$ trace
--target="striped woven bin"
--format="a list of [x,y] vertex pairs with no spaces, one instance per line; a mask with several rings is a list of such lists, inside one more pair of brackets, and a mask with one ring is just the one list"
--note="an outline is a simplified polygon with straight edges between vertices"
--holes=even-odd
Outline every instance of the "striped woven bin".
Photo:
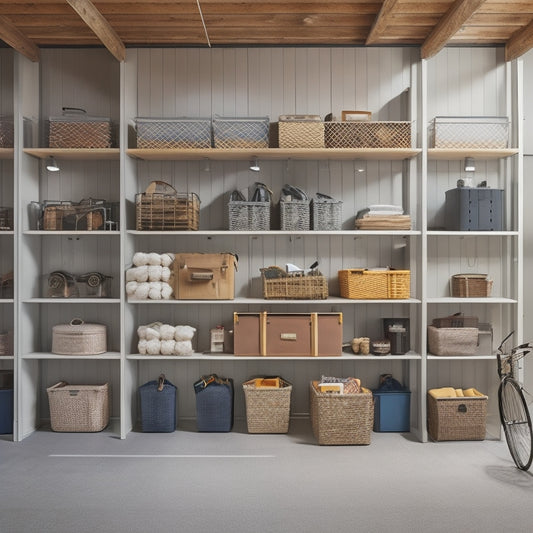
[[[245,399],[248,433],[287,433],[289,428],[291,394],[292,392],[292,385],[281,378],[277,378],[274,380],[268,380],[265,386],[265,379],[257,378],[248,381],[243,384]],[[269,385],[271,381],[276,383]]]
[[310,412],[313,432],[319,445],[369,445],[371,441],[371,435],[373,426],[374,412],[373,396],[370,390],[362,388],[363,392],[352,394],[336,394],[318,391],[316,382],[310,382]]

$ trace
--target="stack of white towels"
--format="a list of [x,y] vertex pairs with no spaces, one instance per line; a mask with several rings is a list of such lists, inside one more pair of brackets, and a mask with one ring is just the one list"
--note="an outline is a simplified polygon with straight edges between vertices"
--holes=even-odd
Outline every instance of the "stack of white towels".
[[187,325],[178,325],[174,326],[157,322],[146,325],[142,325],[138,327],[137,331],[139,339],[138,346],[139,353],[143,355],[189,355],[193,353],[192,340],[196,331],[194,327]]
[[138,299],[167,300],[171,298],[174,289],[170,283],[171,273],[170,267],[174,260],[174,254],[170,253],[159,254],[154,252],[150,253],[138,252],[134,254],[132,262],[134,266],[126,271],[126,293],[131,298]]

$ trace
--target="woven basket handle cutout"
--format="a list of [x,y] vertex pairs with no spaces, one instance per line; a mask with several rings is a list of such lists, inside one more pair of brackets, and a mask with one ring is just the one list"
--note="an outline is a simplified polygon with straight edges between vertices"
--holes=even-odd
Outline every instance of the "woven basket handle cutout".
[[84,323],[83,319],[79,318],[74,318],[70,321],[70,325],[80,325],[84,324]]
[[64,115],[71,114],[77,115],[78,114],[82,114],[84,115],[88,113],[85,109],[72,107],[62,107],[62,110]]
[[165,376],[164,374],[161,374],[158,379],[158,386],[157,390],[160,392],[163,391],[164,386]]
[[173,195],[177,194],[176,189],[169,184],[163,181],[156,181],[151,182],[148,186],[145,192],[147,194],[164,194],[168,195],[172,194]]

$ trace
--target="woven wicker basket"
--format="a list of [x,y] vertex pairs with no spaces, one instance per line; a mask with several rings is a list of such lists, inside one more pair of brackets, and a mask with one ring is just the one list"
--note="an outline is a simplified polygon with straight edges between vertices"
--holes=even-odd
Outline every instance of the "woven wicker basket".
[[428,393],[427,395],[428,417],[428,430],[430,438],[436,441],[463,440],[484,440],[486,433],[486,423],[487,397],[439,398],[435,398]]
[[366,445],[370,444],[373,425],[374,411],[373,397],[371,391],[364,389],[362,393],[352,394],[342,394],[322,393],[317,390],[317,382],[310,382],[310,412],[313,432],[320,445],[344,445],[357,444]]
[[407,121],[386,122],[376,121],[348,121],[344,122],[325,122],[325,143],[327,148],[411,148],[411,123]]
[[290,408],[292,385],[286,381],[280,378],[280,387],[270,388],[257,388],[255,379],[243,383],[243,387],[245,399],[248,433],[287,433],[289,428]]
[[353,299],[407,299],[410,295],[410,270],[398,270],[376,271],[360,269],[347,269],[338,271],[339,284],[341,297]]
[[14,122],[12,117],[0,116],[0,148],[13,148],[14,144]]
[[136,195],[136,230],[141,231],[162,231],[185,230],[199,230],[200,198],[194,193],[179,193],[169,184],[159,181],[153,181],[144,192]]
[[278,140],[280,148],[325,148],[324,129],[324,123],[319,121],[284,121],[280,120],[278,124]]
[[228,206],[228,229],[231,231],[266,231],[270,230],[270,224],[271,202],[229,201]]
[[109,424],[109,388],[108,383],[101,385],[70,385],[65,382],[60,382],[46,389],[49,401],[51,426],[53,431],[62,432],[100,432]]
[[75,318],[68,324],[61,324],[53,327],[52,344],[52,353],[62,355],[92,355],[105,353],[107,350],[107,329],[105,325],[84,323],[83,320]]
[[311,226],[313,230],[332,231],[337,231],[342,229],[342,201],[330,200],[324,200],[313,198],[311,201]]
[[105,117],[95,117],[87,115],[84,110],[73,108],[63,108],[64,115],[59,117],[50,117],[49,142],[49,148],[107,148],[111,147],[111,122],[109,118]]
[[306,200],[298,200],[286,201],[280,200],[279,204],[280,208],[280,229],[286,231],[308,231],[310,228],[310,201]]
[[475,355],[477,351],[479,332],[478,327],[440,327],[428,326],[428,345],[429,351],[432,355],[443,356],[452,356]]
[[269,269],[261,269],[261,273],[263,292],[263,298],[268,299],[285,299],[289,300],[296,299],[327,299],[328,295],[328,283],[326,278],[319,273],[302,276],[287,276],[271,279],[266,277],[264,271]]
[[481,297],[489,297],[492,291],[493,281],[487,278],[487,274],[457,274],[452,276],[451,281],[451,293],[452,297],[464,297],[468,298]]

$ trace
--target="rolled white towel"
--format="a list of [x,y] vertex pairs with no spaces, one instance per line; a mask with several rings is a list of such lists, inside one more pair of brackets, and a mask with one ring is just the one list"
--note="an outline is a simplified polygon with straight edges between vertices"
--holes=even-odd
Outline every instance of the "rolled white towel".
[[177,355],[189,355],[193,353],[192,344],[190,340],[185,340],[187,341],[176,341],[175,346],[175,352],[173,352]]
[[160,350],[162,355],[173,355],[175,350],[175,342],[172,338],[172,340],[161,340],[161,346]]
[[132,269],[130,269],[134,271],[135,280],[139,282],[147,282],[148,280],[148,266],[140,266]]
[[145,331],[146,335],[145,336],[148,341],[153,340],[160,340],[160,332],[158,327],[147,326]]
[[171,274],[171,269],[165,266],[162,266],[161,269],[161,275],[160,277],[161,281],[166,282],[168,282],[170,278]]
[[175,327],[171,325],[167,324],[163,324],[160,328],[160,336],[161,340],[174,340],[175,331]]
[[161,258],[160,254],[153,252],[152,252],[148,254],[148,265],[156,266],[160,266],[161,264]]
[[168,253],[163,253],[160,258],[161,260],[161,265],[164,267],[169,267],[172,263],[174,260],[174,254]]
[[161,285],[161,298],[165,300],[169,300],[171,297],[173,292],[173,288],[167,283],[162,282]]
[[137,288],[134,295],[135,297],[136,298],[144,300],[148,298],[148,294],[150,289],[149,283],[147,282],[143,282],[138,284]]
[[161,282],[150,282],[149,285],[149,289],[148,298],[154,300],[160,300],[161,298]]
[[146,339],[146,331],[148,326],[146,325],[141,325],[137,328],[137,332],[139,339]]
[[155,266],[151,265],[149,266],[148,267],[148,281],[152,282],[161,281],[162,273],[162,267],[159,265]]
[[132,262],[134,266],[143,266],[148,264],[148,254],[147,254],[143,252],[136,252],[133,257]]
[[128,281],[126,284],[126,292],[128,296],[133,296],[135,293],[138,287],[138,282],[136,281]]
[[145,339],[140,339],[138,343],[138,348],[139,354],[144,355],[148,354],[147,353],[147,342],[149,342]]
[[147,340],[146,350],[147,348],[147,354],[152,355],[159,355],[161,350],[161,344],[160,340],[157,339]]
[[176,341],[189,341],[193,339],[196,329],[188,325],[177,325],[175,328],[175,335],[174,337]]

